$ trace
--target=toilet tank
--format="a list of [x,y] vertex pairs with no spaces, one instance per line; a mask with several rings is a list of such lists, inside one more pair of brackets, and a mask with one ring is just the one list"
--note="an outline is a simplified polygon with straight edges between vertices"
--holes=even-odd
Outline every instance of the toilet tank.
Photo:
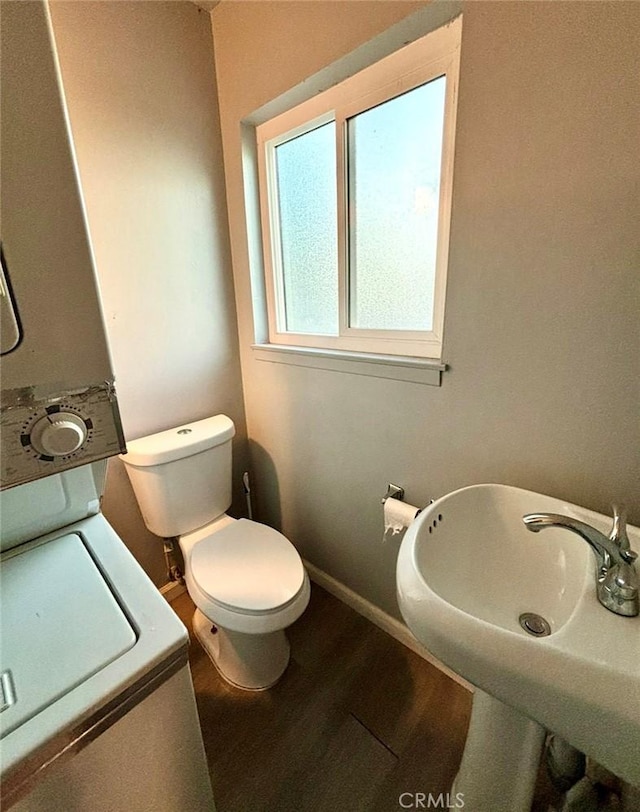
[[153,533],[161,537],[179,536],[203,526],[224,513],[231,504],[232,494],[232,438],[235,433],[234,423],[223,414],[212,417],[128,442],[126,455],[121,455],[147,528]]

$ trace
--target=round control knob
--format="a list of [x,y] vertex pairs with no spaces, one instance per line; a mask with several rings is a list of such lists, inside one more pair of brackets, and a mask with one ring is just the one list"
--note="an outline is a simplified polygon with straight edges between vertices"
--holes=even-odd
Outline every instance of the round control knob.
[[59,412],[40,419],[33,427],[30,437],[31,446],[41,454],[53,457],[64,456],[72,453],[79,449],[87,437],[87,428],[82,418],[70,412]]

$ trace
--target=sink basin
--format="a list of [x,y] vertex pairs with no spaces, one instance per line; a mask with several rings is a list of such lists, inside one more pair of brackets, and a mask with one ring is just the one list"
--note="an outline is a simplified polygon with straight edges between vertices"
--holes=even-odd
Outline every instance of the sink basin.
[[[450,493],[426,508],[407,530],[399,553],[397,569],[398,600],[405,621],[416,637],[440,660],[477,687],[545,729],[554,732],[628,782],[640,786],[640,619],[617,616],[600,605],[596,596],[594,555],[586,543],[566,529],[550,528],[535,534],[528,531],[521,520],[526,513],[552,512],[575,517],[609,535],[611,518],[554,498],[503,485],[477,485]],[[522,613],[535,613],[548,621],[550,634],[535,638],[519,624]],[[628,526],[631,547],[640,553],[640,529]]]
[[581,596],[592,585],[594,564],[588,545],[578,542],[565,530],[553,528],[538,536],[528,532],[521,517],[535,508],[537,512],[562,512],[578,519],[578,510],[556,500],[508,487],[487,485],[467,488],[445,497],[428,509],[413,526],[407,535],[415,538],[413,560],[425,585],[444,601],[469,615],[518,634],[525,634],[517,619],[522,612],[534,612],[543,616],[555,631],[561,628],[571,616]]

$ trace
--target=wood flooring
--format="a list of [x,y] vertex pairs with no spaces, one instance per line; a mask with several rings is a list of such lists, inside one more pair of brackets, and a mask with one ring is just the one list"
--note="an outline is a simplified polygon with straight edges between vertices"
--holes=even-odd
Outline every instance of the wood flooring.
[[[291,662],[281,681],[268,691],[253,693],[234,688],[221,679],[195,638],[191,640],[190,663],[218,812],[398,812],[400,793],[448,793],[463,751],[471,706],[471,695],[454,681],[315,584],[306,613],[287,632],[291,645]],[[171,604],[190,631],[194,606],[186,593]],[[546,812],[548,792],[542,776],[533,812]]]

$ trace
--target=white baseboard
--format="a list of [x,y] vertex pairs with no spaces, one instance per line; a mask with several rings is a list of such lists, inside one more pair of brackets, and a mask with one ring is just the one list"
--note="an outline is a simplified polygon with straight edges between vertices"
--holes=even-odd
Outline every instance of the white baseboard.
[[436,658],[419,642],[405,625],[385,612],[306,560],[303,561],[312,581],[313,581],[354,610],[369,620],[388,634],[444,673],[453,680],[472,693],[475,688],[459,675],[452,671]]
[[187,590],[184,584],[178,581],[170,581],[158,589],[166,600],[170,603]]

